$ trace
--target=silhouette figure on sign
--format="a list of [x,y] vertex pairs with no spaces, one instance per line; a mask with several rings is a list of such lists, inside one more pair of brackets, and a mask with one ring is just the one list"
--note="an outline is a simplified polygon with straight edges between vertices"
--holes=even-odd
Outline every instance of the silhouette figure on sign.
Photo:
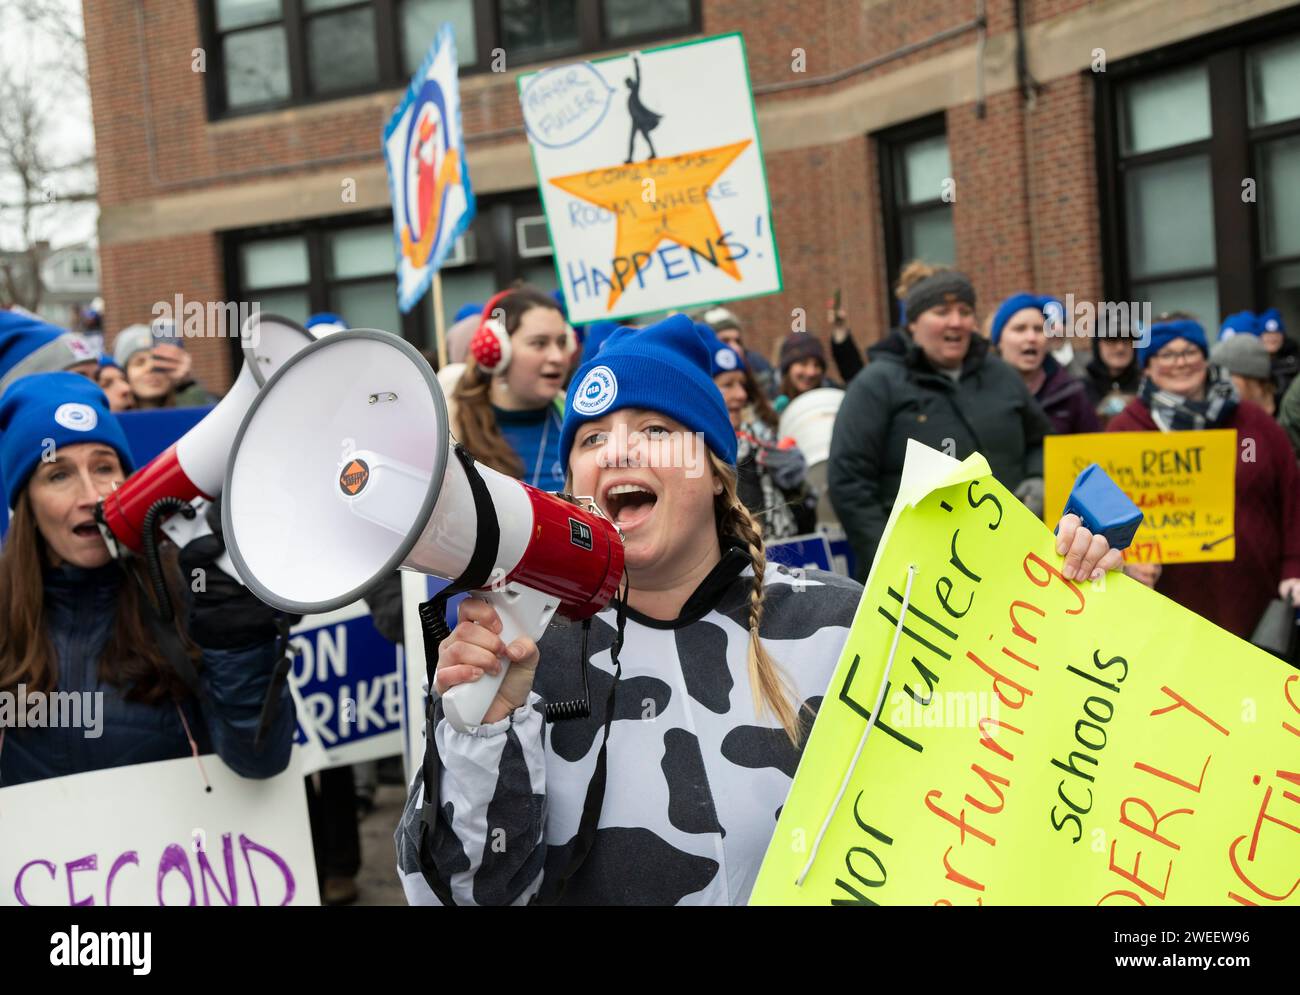
[[646,108],[640,99],[639,90],[641,83],[639,61],[634,55],[635,78],[626,78],[625,83],[630,92],[628,100],[628,110],[631,120],[628,158],[624,161],[628,164],[633,163],[634,145],[638,132],[643,136],[650,151],[650,158],[657,158],[649,133],[658,125],[663,116]]

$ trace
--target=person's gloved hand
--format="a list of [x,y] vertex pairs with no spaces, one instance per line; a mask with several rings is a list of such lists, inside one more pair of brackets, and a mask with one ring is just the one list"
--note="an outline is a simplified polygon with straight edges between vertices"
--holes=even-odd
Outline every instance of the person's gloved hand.
[[1014,496],[1019,500],[1037,517],[1041,518],[1043,513],[1045,500],[1045,489],[1043,477],[1027,477],[1015,489]]
[[786,491],[795,490],[806,476],[807,467],[805,458],[800,450],[792,446],[784,448],[764,444],[759,447],[757,462],[771,474],[774,483],[781,490]]
[[241,648],[271,641],[278,635],[277,623],[280,613],[254,596],[246,587],[220,569],[215,562],[225,550],[221,529],[220,498],[207,507],[206,519],[213,533],[195,538],[180,550],[179,561],[191,603],[188,629],[190,637],[201,647],[212,649],[228,649]]

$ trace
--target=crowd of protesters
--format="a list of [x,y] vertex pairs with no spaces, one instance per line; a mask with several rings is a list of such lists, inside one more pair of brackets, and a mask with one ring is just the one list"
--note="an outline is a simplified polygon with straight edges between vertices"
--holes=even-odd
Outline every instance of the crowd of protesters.
[[[1074,353],[1060,333],[1065,317],[1060,298],[1025,291],[984,307],[964,273],[918,261],[906,265],[894,290],[899,324],[862,353],[837,294],[826,307],[826,327],[781,335],[770,365],[754,347],[759,337],[725,306],[638,326],[612,321],[571,328],[562,296],[519,284],[461,311],[447,338],[452,364],[439,371],[454,435],[478,461],[544,490],[593,495],[624,535],[629,587],[582,651],[616,661],[624,677],[662,675],[669,643],[697,675],[677,706],[726,730],[757,722],[775,734],[749,754],[699,756],[699,776],[663,771],[720,830],[731,878],[707,877],[695,858],[662,868],[660,898],[736,901],[747,895],[787,784],[746,779],[744,770],[792,770],[850,622],[900,484],[909,439],[960,458],[980,452],[996,477],[1038,516],[1044,516],[1044,439],[1050,434],[1232,430],[1254,444],[1236,467],[1235,559],[1204,564],[1122,566],[1132,576],[1244,639],[1275,598],[1300,604],[1300,355],[1276,310],[1228,316],[1213,349],[1200,319],[1169,313],[1144,326],[1119,312],[1100,317],[1088,350]],[[0,687],[104,691],[116,729],[91,749],[46,730],[0,736],[0,786],[211,749],[245,777],[271,777],[287,765],[293,708],[271,676],[284,621],[229,577],[198,596],[171,591],[180,609],[165,629],[149,619],[145,579],[111,560],[94,519],[95,506],[135,468],[115,412],[211,404],[216,398],[193,379],[191,356],[166,325],[131,325],[112,338],[110,356],[30,315],[0,310],[0,481],[12,519],[0,565]],[[570,837],[590,804],[586,779],[543,731],[537,701],[571,692],[557,672],[534,673],[540,655],[578,652],[568,631],[502,645],[493,609],[470,599],[438,656],[438,692],[511,661],[512,670],[478,733],[457,733],[436,713],[428,747],[441,758],[440,798],[426,798],[418,777],[397,834],[399,872],[412,902],[620,901],[638,895],[636,844],[607,830]],[[855,557],[857,581],[813,571],[823,597],[792,602],[790,575],[766,558],[768,544],[818,530],[820,494],[806,455],[782,429],[784,419],[829,396],[837,409],[824,460],[829,503]],[[326,900],[352,901],[357,863],[353,776],[320,778],[311,806]],[[627,824],[660,828],[635,789],[658,759],[612,758],[604,804]],[[1123,559],[1071,516],[1057,526],[1066,577],[1096,579]],[[618,379],[618,393],[596,416],[574,410],[574,393],[597,366]],[[696,478],[652,458],[668,435],[693,434],[705,472]],[[365,594],[379,631],[400,642],[400,596],[394,581]],[[214,568],[220,537],[172,552],[175,569]],[[488,807],[509,839],[511,862],[485,858]],[[533,775],[544,768],[551,814],[535,804]],[[348,326],[337,314],[312,319],[321,333]],[[273,728],[257,727],[270,699],[281,699]],[[793,669],[794,660],[816,657],[820,669]],[[39,456],[49,438],[58,446],[52,461]],[[67,424],[72,409],[92,427]]]

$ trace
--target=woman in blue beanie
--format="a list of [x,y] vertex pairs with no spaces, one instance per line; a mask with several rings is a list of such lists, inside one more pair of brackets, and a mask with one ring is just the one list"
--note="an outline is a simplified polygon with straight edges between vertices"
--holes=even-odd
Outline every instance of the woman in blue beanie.
[[991,340],[1002,359],[1019,373],[1029,391],[1052,422],[1054,434],[1070,434],[1100,431],[1102,427],[1083,381],[1075,377],[1051,355],[1049,334],[1054,324],[1058,336],[1064,319],[1063,305],[1056,298],[1019,293],[1004,300],[995,313],[991,325]]
[[[721,395],[710,378],[709,347],[686,316],[675,316],[644,329],[615,331],[596,358],[579,370],[569,391],[562,445],[572,493],[590,495],[625,535],[627,598],[597,615],[590,634],[591,717],[543,725],[542,703],[582,697],[582,676],[564,663],[578,657],[583,636],[576,626],[550,628],[537,645],[523,637],[504,647],[496,613],[480,600],[463,602],[458,628],[440,645],[436,685],[439,692],[498,668],[497,654],[507,654],[512,664],[482,726],[470,734],[454,730],[435,703],[430,729],[438,798],[423,799],[423,778],[416,778],[397,836],[399,869],[410,901],[475,904],[729,904],[747,901],[813,719],[841,652],[862,593],[858,584],[814,569],[797,578],[766,560],[760,530],[736,494],[736,438]],[[1105,553],[1104,540],[1070,528],[1065,531],[1095,558],[1081,564],[1091,573]]]
[[1287,335],[1280,310],[1276,308],[1269,308],[1258,315],[1259,336],[1271,356],[1271,368],[1277,395],[1280,399],[1300,372],[1300,345]]
[[1224,526],[1223,534],[1235,536],[1235,557],[1229,561],[1169,565],[1129,564],[1126,572],[1237,636],[1249,639],[1270,601],[1279,596],[1300,604],[1300,471],[1285,431],[1260,407],[1241,400],[1229,376],[1208,361],[1208,344],[1204,329],[1189,317],[1175,317],[1153,324],[1148,345],[1138,353],[1145,374],[1137,397],[1107,425],[1107,431],[1161,432],[1214,429],[1235,429],[1241,442],[1235,474],[1235,521]]
[[287,688],[279,687],[278,709],[259,746],[255,744],[270,676],[277,659],[275,614],[213,565],[222,550],[218,536],[207,536],[184,547],[178,560],[186,578],[206,570],[203,589],[193,594],[188,613],[176,612],[174,651],[164,655],[143,591],[149,586],[140,562],[114,563],[96,524],[95,508],[134,468],[129,445],[101,390],[87,378],[72,373],[43,373],[15,380],[0,401],[0,470],[13,518],[0,561],[0,689],[32,702],[53,692],[76,693],[98,705],[83,714],[80,728],[46,725],[0,728],[0,787],[117,766],[161,760],[215,750],[230,768],[246,777],[269,777],[288,764],[295,722]]
[[807,461],[792,439],[779,439],[777,416],[739,351],[721,341],[707,324],[695,323],[709,350],[711,375],[723,397],[738,443],[736,463],[738,495],[758,524],[766,542],[812,532],[816,527],[816,496],[806,484]]
[[99,365],[95,375],[95,381],[103,391],[109,403],[110,410],[116,413],[135,408],[135,397],[124,372],[110,356],[102,355],[99,360]]

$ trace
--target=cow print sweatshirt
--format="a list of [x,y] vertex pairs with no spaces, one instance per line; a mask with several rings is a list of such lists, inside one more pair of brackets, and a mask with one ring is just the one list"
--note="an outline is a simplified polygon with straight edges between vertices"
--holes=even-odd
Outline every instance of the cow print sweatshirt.
[[838,661],[862,593],[858,583],[814,569],[801,576],[768,563],[760,638],[795,692],[805,721],[798,749],[771,715],[756,716],[748,673],[748,613],[754,573],[742,548],[731,548],[670,623],[628,611],[608,747],[606,789],[592,846],[576,872],[570,868],[583,809],[603,736],[606,703],[614,674],[610,651],[616,633],[613,607],[594,618],[589,638],[592,717],[551,723],[543,722],[543,702],[581,698],[580,626],[551,627],[539,642],[541,658],[529,703],[498,722],[466,735],[453,729],[435,705],[435,741],[441,766],[436,824],[428,826],[426,854],[421,858],[422,777],[416,776],[396,837],[399,875],[411,904],[438,904],[426,874],[449,890],[456,904],[745,904],[793,778],[811,721]]

